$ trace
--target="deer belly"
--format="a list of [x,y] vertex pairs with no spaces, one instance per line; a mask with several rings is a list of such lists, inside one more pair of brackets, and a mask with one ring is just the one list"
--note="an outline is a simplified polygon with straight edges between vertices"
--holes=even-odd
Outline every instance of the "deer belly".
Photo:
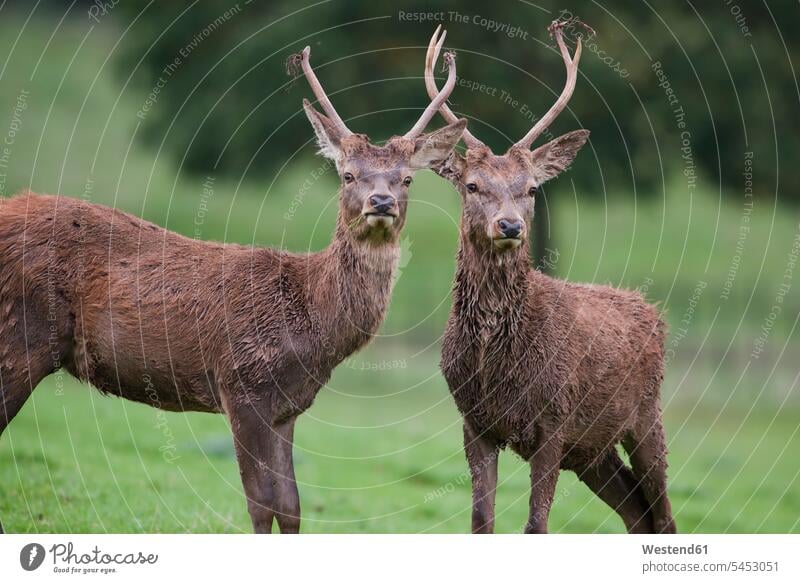
[[142,403],[158,409],[182,412],[186,411],[221,412],[212,377],[204,375],[186,376],[179,373],[173,374],[152,368],[144,367],[132,370],[124,366],[114,367],[102,362],[89,367],[83,366],[80,373],[70,366],[71,372],[104,393],[121,397],[131,401]]
[[578,390],[579,398],[566,423],[566,439],[577,446],[603,450],[619,442],[622,438],[637,422],[638,398],[630,393],[632,388],[623,385],[612,391],[606,391],[599,388]]
[[135,345],[121,335],[117,338],[95,333],[84,336],[78,333],[73,344],[72,358],[67,368],[73,375],[90,384],[102,392],[170,411],[195,411],[220,412],[213,376],[206,373],[205,367],[199,366],[190,358],[184,358],[184,351],[178,348],[172,351],[166,342],[156,342],[151,338],[144,345],[140,342]]

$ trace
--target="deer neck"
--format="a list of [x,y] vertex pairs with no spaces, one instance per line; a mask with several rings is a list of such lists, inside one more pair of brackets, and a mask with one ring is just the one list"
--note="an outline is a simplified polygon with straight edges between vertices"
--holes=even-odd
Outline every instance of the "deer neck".
[[313,303],[318,309],[321,332],[324,338],[328,338],[332,349],[342,359],[364,346],[378,330],[387,311],[400,254],[399,244],[395,240],[380,242],[356,239],[340,217],[338,221],[334,238],[330,246],[320,254],[317,273],[310,273],[310,280],[313,290]]
[[457,317],[468,322],[470,327],[477,331],[496,328],[499,323],[516,321],[521,317],[531,285],[530,277],[531,263],[524,245],[518,249],[504,253],[497,253],[477,245],[466,236],[462,235],[457,258],[457,266],[454,286],[453,309]]

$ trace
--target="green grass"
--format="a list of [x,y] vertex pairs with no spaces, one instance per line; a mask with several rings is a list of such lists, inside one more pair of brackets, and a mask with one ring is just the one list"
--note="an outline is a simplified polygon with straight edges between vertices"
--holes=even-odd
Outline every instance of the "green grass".
[[[0,516],[10,532],[246,532],[250,529],[227,424],[223,416],[167,413],[102,395],[69,379],[51,378],[33,397],[0,441]],[[363,362],[379,362],[383,355],[372,349],[338,370],[313,407],[299,421],[295,446],[296,468],[302,503],[304,532],[467,532],[469,527],[470,485],[461,445],[460,420],[434,363],[417,356],[413,368],[361,372]],[[666,408],[666,420],[670,441],[670,495],[681,532],[800,532],[800,500],[796,452],[800,446],[796,409],[780,409],[763,405],[749,415],[746,409],[677,403]],[[551,519],[553,532],[622,532],[622,522],[569,473],[562,473]],[[497,506],[497,531],[518,532],[527,517],[528,467],[511,453],[502,455]]]
[[[559,275],[575,281],[598,281],[633,287],[647,284],[647,295],[665,308],[673,330],[664,402],[671,453],[671,494],[680,530],[687,532],[799,532],[798,445],[797,324],[800,294],[788,294],[761,358],[751,357],[753,344],[773,304],[787,264],[786,254],[798,229],[796,214],[775,207],[772,200],[757,200],[730,297],[722,299],[742,221],[742,205],[701,187],[691,198],[679,181],[669,185],[667,196],[639,197],[619,192],[604,200],[571,191],[568,175],[547,188]],[[415,180],[403,246],[403,266],[385,326],[371,348],[340,368],[299,423],[295,448],[306,532],[465,532],[469,524],[469,491],[458,416],[437,368],[439,341],[447,316],[460,201],[451,187],[426,171]],[[118,34],[106,25],[89,32],[85,20],[66,21],[47,44],[55,24],[33,18],[28,24],[7,15],[0,22],[0,61],[11,55],[0,81],[0,139],[4,137],[20,90],[29,92],[20,132],[15,137],[0,194],[8,195],[21,188],[83,196],[117,206],[184,234],[201,238],[286,247],[297,251],[321,249],[328,242],[335,218],[335,182],[330,175],[312,182],[291,220],[284,218],[296,194],[322,161],[309,155],[296,160],[273,181],[249,178],[240,183],[217,176],[207,215],[197,226],[204,178],[182,174],[176,162],[138,144],[136,114],[149,88],[125,87],[109,68]],[[221,416],[161,413],[147,407],[105,397],[64,377],[43,383],[0,441],[0,518],[8,530],[19,532],[238,532],[250,530],[226,422]],[[553,510],[551,530],[567,532],[620,532],[620,522],[570,474],[563,475]],[[510,454],[503,457],[498,502],[498,531],[517,532],[526,518],[528,469]],[[687,326],[682,325],[699,281],[706,284]],[[398,360],[405,365],[376,371],[362,364]],[[160,448],[174,447],[178,459],[170,464]],[[9,53],[18,34],[23,40]]]

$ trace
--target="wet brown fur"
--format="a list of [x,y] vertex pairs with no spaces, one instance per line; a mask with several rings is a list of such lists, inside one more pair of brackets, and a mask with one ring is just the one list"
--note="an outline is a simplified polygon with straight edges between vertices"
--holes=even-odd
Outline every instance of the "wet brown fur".
[[[660,388],[663,376],[665,326],[656,310],[637,292],[598,285],[576,284],[549,277],[533,269],[524,243],[515,249],[501,250],[494,246],[494,225],[499,216],[524,219],[526,237],[534,208],[530,191],[566,169],[589,135],[580,130],[561,137],[536,150],[513,148],[501,157],[482,147],[468,150],[465,157],[454,153],[439,172],[456,185],[464,201],[452,309],[444,338],[441,368],[464,420],[465,448],[473,478],[473,532],[493,532],[498,450],[507,446],[531,463],[531,500],[526,532],[545,532],[559,469],[572,470],[622,517],[630,532],[675,532],[666,491],[666,447],[660,407]],[[621,443],[630,455],[632,470],[624,465],[615,447]],[[469,193],[466,184],[475,184],[478,191]]]

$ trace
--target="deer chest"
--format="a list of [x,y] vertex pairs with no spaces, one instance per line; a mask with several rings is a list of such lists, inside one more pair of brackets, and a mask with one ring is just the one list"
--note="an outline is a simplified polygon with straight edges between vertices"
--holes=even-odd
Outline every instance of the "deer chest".
[[516,355],[516,348],[503,333],[502,324],[492,325],[492,317],[483,320],[488,326],[475,329],[450,327],[445,337],[442,359],[442,370],[457,406],[462,414],[470,419],[476,427],[486,429],[491,427],[505,437],[514,432],[520,410],[525,408],[529,400],[527,383],[520,384],[521,373],[527,364]]

